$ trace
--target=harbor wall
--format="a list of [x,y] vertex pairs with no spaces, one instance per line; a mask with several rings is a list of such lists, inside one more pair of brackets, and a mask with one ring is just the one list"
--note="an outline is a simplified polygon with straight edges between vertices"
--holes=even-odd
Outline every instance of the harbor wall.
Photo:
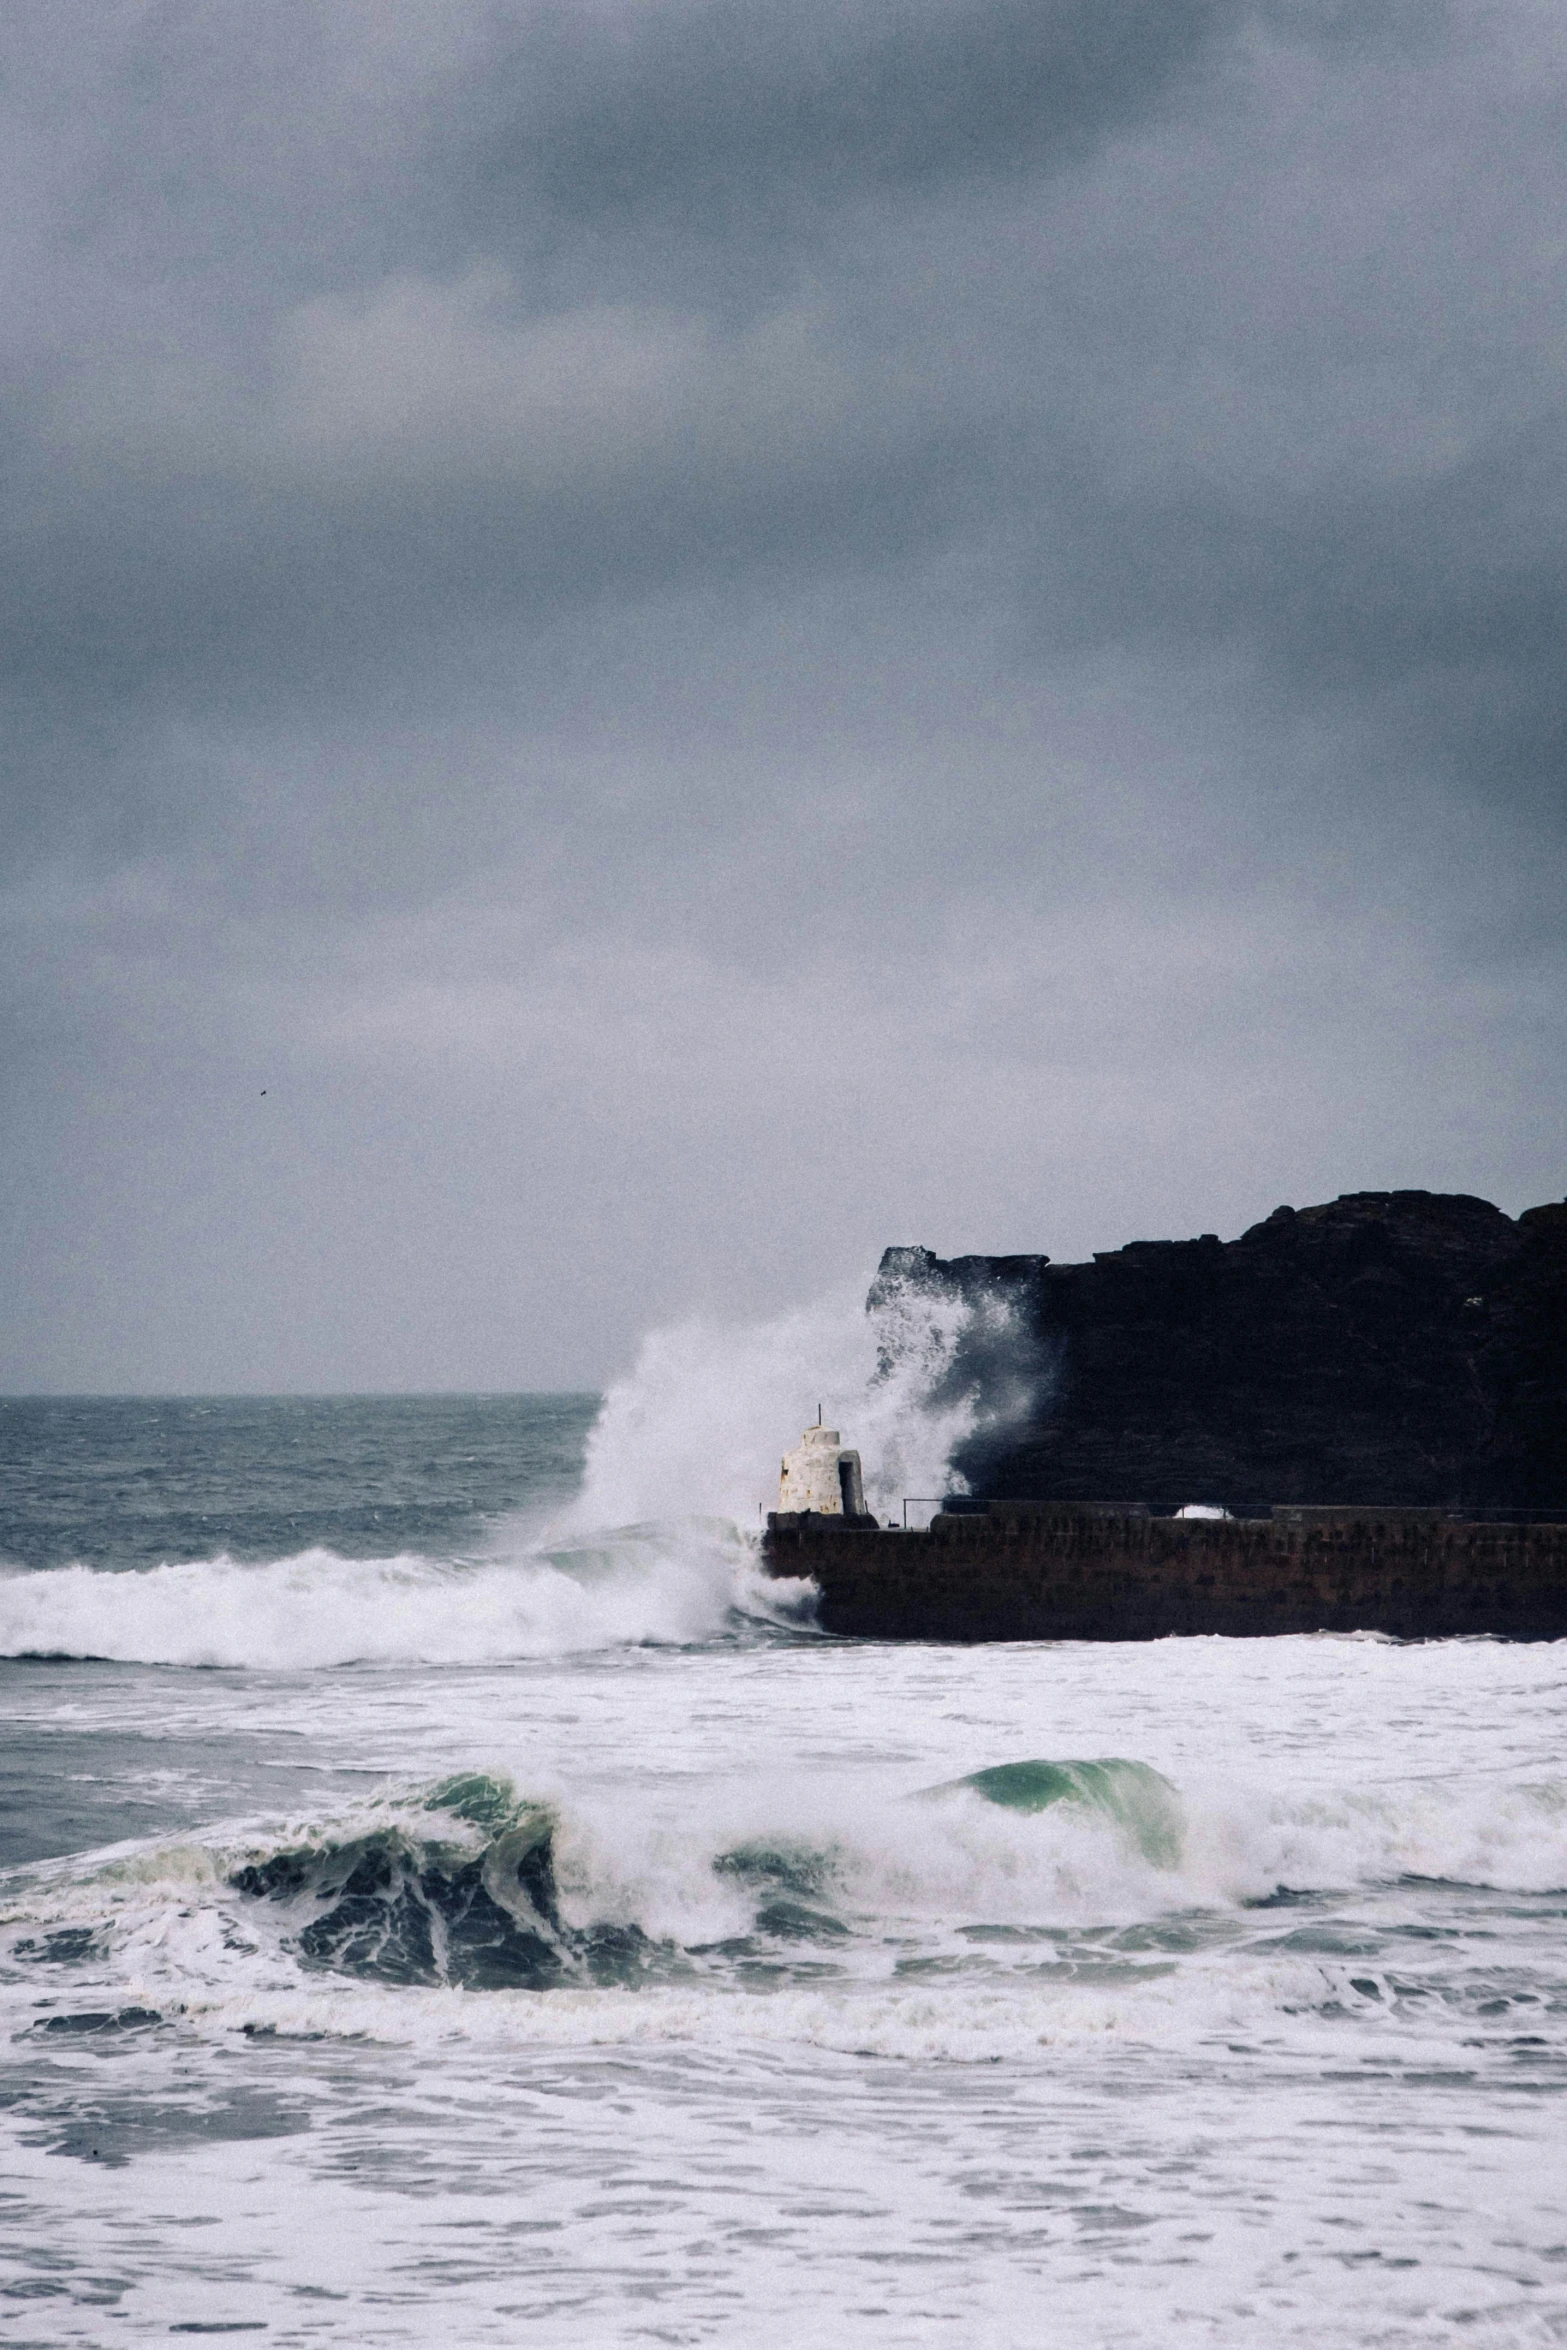
[[812,1578],[820,1590],[818,1621],[827,1632],[868,1638],[968,1643],[1011,1640],[1147,1640],[1174,1634],[1256,1635],[1367,1630],[1413,1639],[1485,1634],[1527,1640],[1567,1637],[1567,1524],[1458,1521],[1434,1509],[1291,1507],[1265,1518],[1222,1520],[1163,1518],[1117,1507],[992,1503],[982,1512],[938,1516],[927,1531],[900,1532],[806,1514],[775,1514],[768,1522],[763,1561],[773,1576]]

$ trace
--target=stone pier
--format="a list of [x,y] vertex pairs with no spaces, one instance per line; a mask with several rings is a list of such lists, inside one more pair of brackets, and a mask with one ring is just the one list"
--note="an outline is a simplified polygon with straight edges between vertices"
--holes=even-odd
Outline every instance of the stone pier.
[[1435,1509],[1285,1505],[1262,1517],[1203,1519],[1159,1518],[1131,1505],[991,1502],[980,1510],[938,1515],[927,1531],[904,1533],[805,1512],[772,1514],[763,1551],[770,1574],[813,1579],[820,1590],[819,1621],[827,1632],[868,1638],[971,1643],[1012,1640],[1148,1640],[1175,1634],[1258,1635],[1366,1629],[1412,1640],[1478,1634],[1533,1640],[1567,1637],[1567,1524],[1461,1519]]

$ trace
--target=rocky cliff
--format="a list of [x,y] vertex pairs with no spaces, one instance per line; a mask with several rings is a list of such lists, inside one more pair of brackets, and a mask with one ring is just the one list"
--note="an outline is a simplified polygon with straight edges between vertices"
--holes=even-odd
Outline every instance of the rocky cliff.
[[1046,1256],[939,1259],[923,1248],[888,1249],[868,1302],[874,1314],[910,1288],[956,1292],[975,1307],[952,1379],[978,1392],[980,1426],[957,1464],[979,1496],[1043,1500],[1136,1500],[1171,1508],[1186,1502],[1377,1502],[1553,1512],[1567,1505],[1567,1203],[1536,1207],[1515,1220],[1478,1197],[1403,1191],[1353,1194],[1304,1210],[1282,1207],[1233,1241],[1135,1242],[1083,1264],[1056,1265]]

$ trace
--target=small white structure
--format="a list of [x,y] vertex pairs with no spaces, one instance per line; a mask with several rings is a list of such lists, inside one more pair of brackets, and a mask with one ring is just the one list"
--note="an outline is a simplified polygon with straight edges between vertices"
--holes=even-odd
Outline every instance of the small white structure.
[[813,1512],[825,1515],[866,1516],[860,1458],[857,1451],[841,1448],[839,1431],[818,1425],[805,1430],[800,1445],[783,1457],[777,1509],[782,1512]]

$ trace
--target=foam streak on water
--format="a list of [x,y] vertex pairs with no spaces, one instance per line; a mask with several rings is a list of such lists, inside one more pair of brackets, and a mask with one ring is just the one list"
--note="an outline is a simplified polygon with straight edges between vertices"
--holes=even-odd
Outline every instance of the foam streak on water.
[[0,2117],[7,2183],[0,2321],[26,2343],[133,2342],[234,2325],[295,2343],[1027,2345],[1543,2345],[1567,2341],[1561,2090],[1567,2078],[1567,1650],[1348,1638],[960,1650],[827,1642],[758,1582],[746,1525],[780,1442],[823,1401],[888,1494],[935,1489],[972,1404],[950,1390],[951,1329],[927,1322],[880,1362],[859,1321],[826,1307],[765,1332],[666,1336],[606,1405],[578,1496],[561,1466],[589,1414],[525,1400],[275,1410],[182,1407],[134,1420],[28,1421],[37,1485],[13,1456],[0,1646],[80,1660],[0,1664],[0,1819],[14,1860],[0,1880]]

